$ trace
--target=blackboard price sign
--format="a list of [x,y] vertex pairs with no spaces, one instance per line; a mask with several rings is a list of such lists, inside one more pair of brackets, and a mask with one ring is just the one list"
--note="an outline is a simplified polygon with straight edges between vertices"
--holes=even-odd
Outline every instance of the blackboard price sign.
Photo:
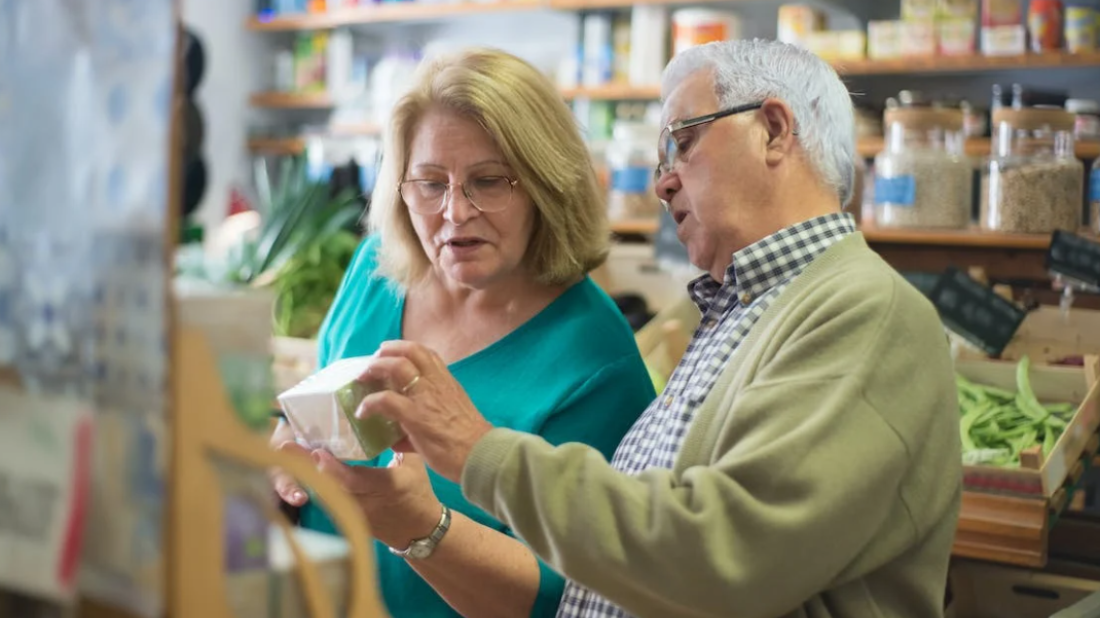
[[942,274],[929,295],[942,320],[947,327],[991,356],[998,357],[1010,341],[1026,316],[1026,312],[1018,306],[995,293],[991,288],[980,283],[956,268],[950,268]]
[[1049,271],[1075,281],[1094,287],[1100,286],[1100,243],[1066,231],[1058,230],[1053,233],[1046,257],[1046,266]]

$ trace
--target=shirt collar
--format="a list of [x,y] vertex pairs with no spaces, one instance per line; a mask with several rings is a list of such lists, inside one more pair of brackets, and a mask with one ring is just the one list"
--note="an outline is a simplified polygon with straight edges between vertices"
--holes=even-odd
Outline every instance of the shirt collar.
[[689,293],[697,305],[704,310],[720,295],[724,298],[737,299],[747,304],[777,285],[794,277],[819,254],[841,238],[857,230],[854,220],[849,213],[833,213],[804,221],[781,230],[733,254],[731,263],[725,272],[724,281],[720,284],[707,273],[689,283]]

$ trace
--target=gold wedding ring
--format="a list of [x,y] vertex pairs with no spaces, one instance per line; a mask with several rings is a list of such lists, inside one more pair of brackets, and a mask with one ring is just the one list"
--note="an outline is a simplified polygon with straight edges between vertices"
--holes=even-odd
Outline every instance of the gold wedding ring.
[[407,395],[410,390],[417,384],[420,379],[420,375],[418,373],[401,391],[401,395]]

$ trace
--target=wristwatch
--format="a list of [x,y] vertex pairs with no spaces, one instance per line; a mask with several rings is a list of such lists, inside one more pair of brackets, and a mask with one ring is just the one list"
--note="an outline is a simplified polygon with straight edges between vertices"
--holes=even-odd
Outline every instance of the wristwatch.
[[412,541],[407,549],[399,550],[390,547],[389,549],[392,554],[403,558],[421,560],[430,557],[449,529],[451,521],[451,511],[446,505],[442,505],[442,514],[439,522],[428,537]]

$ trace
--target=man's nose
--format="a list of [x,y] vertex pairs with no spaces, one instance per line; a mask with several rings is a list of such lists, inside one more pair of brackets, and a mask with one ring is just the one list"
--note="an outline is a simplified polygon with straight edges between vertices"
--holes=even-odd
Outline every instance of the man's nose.
[[673,197],[682,187],[679,174],[674,171],[669,171],[663,173],[658,177],[654,187],[654,191],[658,198],[666,202],[670,203]]

